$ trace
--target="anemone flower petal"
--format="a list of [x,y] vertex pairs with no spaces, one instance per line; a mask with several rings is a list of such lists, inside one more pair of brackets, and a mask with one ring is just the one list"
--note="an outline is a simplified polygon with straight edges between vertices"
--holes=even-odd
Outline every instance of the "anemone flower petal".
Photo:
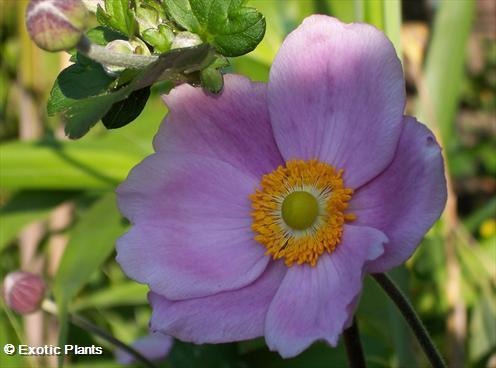
[[285,358],[292,357],[302,352],[313,342],[322,338],[335,347],[345,325],[349,320],[350,313],[355,312],[349,310],[348,306],[356,301],[362,287],[363,269],[364,263],[381,255],[383,251],[383,244],[388,240],[384,234],[373,228],[345,225],[342,243],[338,245],[332,254],[326,254],[321,256],[315,267],[304,265],[291,267],[286,274],[269,308],[266,321],[265,332],[267,344],[271,350],[276,350]]
[[410,257],[425,234],[439,217],[445,206],[447,195],[443,160],[440,148],[432,132],[426,127],[411,117],[405,117],[405,123],[396,154],[390,166],[369,183],[358,190],[354,195],[350,203],[350,211],[356,214],[357,218],[354,224],[374,227],[384,232],[390,240],[385,246],[385,252],[381,257],[369,263],[367,270],[371,272],[384,272],[404,262]]
[[154,146],[157,151],[166,150],[179,153],[195,153],[221,159],[247,171],[259,176],[271,171],[283,162],[274,139],[267,109],[266,94],[266,83],[255,83],[244,77],[236,75],[224,75],[225,81],[223,92],[220,96],[210,96],[200,89],[184,84],[172,90],[169,95],[165,95],[164,99],[169,107],[169,112],[154,141]]
[[244,286],[254,281],[264,270],[270,259],[264,255],[264,248],[254,241],[251,229],[250,202],[249,196],[257,185],[256,180],[249,174],[242,172],[226,162],[193,154],[179,154],[168,152],[159,152],[147,158],[132,170],[126,181],[117,188],[118,203],[122,213],[134,223],[133,228],[117,241],[117,260],[129,277],[149,285],[152,291],[173,299],[198,297]]
[[250,339],[263,335],[265,317],[270,303],[280,284],[282,279],[287,271],[287,267],[281,262],[272,262],[263,274],[253,283],[238,290],[229,291],[210,296],[179,301],[171,301],[155,293],[149,293],[149,299],[153,310],[151,322],[151,328],[177,337],[182,340],[197,343],[220,343]]
[[405,89],[402,68],[393,46],[383,33],[368,24],[344,24],[333,18],[316,14],[305,19],[302,24],[286,38],[272,65],[268,90],[269,111],[276,141],[284,159],[318,159],[343,170],[346,186],[357,188],[379,174],[392,160],[402,127],[402,117],[405,101]]

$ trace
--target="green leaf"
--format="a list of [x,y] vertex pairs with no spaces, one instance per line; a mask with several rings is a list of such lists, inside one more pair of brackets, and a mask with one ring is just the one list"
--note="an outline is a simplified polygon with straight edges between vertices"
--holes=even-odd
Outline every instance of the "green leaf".
[[168,12],[174,19],[177,24],[190,31],[195,33],[199,33],[201,28],[200,24],[196,18],[193,11],[189,0],[165,0],[165,5]]
[[0,251],[11,241],[12,241],[22,228],[34,221],[47,218],[53,208],[67,200],[75,196],[80,192],[68,191],[22,191],[13,195],[5,205],[0,210]]
[[68,107],[64,114],[64,116],[67,121],[65,128],[65,132],[68,137],[72,139],[76,139],[85,135],[109,110],[113,104],[120,100],[121,94],[105,94],[107,95],[94,96],[90,97]]
[[111,109],[103,116],[102,121],[104,125],[107,129],[116,129],[124,126],[136,119],[140,114],[144,108],[150,95],[150,87],[146,87],[132,92],[129,97],[112,105]]
[[199,35],[204,42],[211,43],[219,53],[225,56],[239,56],[247,53],[253,50],[261,41],[265,33],[265,17],[255,9],[243,6],[245,2],[244,0],[164,0],[170,14],[179,25],[190,31]]
[[51,92],[47,107],[48,115],[53,115],[58,112],[62,112],[67,123],[66,127],[66,131],[70,138],[78,138],[84,135],[109,109],[114,102],[114,98],[110,95],[105,93],[114,79],[106,74],[100,64],[92,61],[80,62],[70,66],[62,71],[56,80]]
[[128,0],[105,0],[105,11],[99,4],[97,8],[97,19],[101,25],[107,26],[124,34],[131,38],[136,34],[137,26],[134,14],[129,7],[130,3]]
[[115,80],[106,75],[100,65],[93,62],[87,65],[75,64],[64,70],[59,76],[52,90],[48,106],[49,113],[62,112],[66,122],[65,132],[71,138],[79,138],[88,132],[90,128],[106,115],[114,104],[127,98],[135,91],[150,86],[158,80],[176,79],[178,73],[189,73],[200,70],[213,61],[214,53],[209,45],[200,45],[195,47],[176,49],[160,55],[158,60],[139,73],[128,85],[116,90],[108,91],[109,85]]
[[80,100],[93,96],[101,94],[105,92],[114,79],[106,74],[100,64],[95,62],[91,62],[86,64],[78,63],[70,66],[62,71],[57,78],[51,91],[47,106],[48,115],[53,116],[55,113],[62,112],[74,105]]

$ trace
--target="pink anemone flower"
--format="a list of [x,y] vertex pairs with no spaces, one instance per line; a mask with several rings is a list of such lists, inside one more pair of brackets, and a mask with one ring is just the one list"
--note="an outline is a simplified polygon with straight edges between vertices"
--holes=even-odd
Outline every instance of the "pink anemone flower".
[[413,118],[404,116],[405,88],[401,64],[390,41],[377,28],[364,24],[344,24],[333,18],[317,15],[308,18],[286,38],[273,63],[268,84],[252,82],[242,76],[226,75],[224,92],[218,97],[208,96],[200,89],[183,84],[164,97],[170,110],[154,141],[155,153],[136,166],[117,190],[119,207],[134,226],[117,242],[118,261],[128,276],[150,287],[149,299],[153,309],[150,328],[186,341],[197,343],[219,343],[244,340],[264,336],[269,347],[285,357],[294,357],[318,339],[335,346],[342,331],[350,323],[358,302],[365,273],[383,272],[403,263],[410,257],[427,231],[441,214],[446,201],[446,188],[441,151],[432,132]]

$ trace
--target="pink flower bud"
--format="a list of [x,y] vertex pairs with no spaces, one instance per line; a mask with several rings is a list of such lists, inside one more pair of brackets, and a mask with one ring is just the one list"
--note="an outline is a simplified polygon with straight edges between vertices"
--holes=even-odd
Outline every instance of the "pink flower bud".
[[48,51],[57,51],[70,49],[76,46],[85,29],[89,13],[81,0],[31,0],[26,11],[26,23],[28,31],[32,39],[39,47]]
[[15,311],[20,314],[26,314],[34,312],[39,308],[44,296],[45,285],[40,276],[27,272],[18,271],[10,273],[5,277],[3,286],[4,298],[6,305]]

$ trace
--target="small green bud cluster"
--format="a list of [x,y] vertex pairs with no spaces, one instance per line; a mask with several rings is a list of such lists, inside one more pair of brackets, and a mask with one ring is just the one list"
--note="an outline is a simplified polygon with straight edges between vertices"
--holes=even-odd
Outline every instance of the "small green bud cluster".
[[[38,46],[49,51],[66,50],[72,54],[71,61],[76,63],[60,73],[54,86],[47,107],[49,114],[62,113],[66,122],[65,131],[70,138],[79,138],[85,134],[100,120],[109,129],[119,128],[133,121],[142,111],[153,87],[162,92],[182,83],[200,86],[207,92],[216,94],[221,92],[223,87],[223,77],[221,69],[229,65],[227,57],[236,57],[252,51],[263,37],[265,30],[265,17],[255,9],[246,7],[244,1],[219,0],[31,0],[26,15],[26,23],[31,37]],[[76,100],[70,92],[72,88],[78,89]],[[94,24],[96,19],[99,25],[87,30],[88,24]],[[90,85],[99,88],[87,88],[90,79]]]
[[146,1],[138,4],[136,8],[135,15],[138,26],[138,32],[140,37],[146,42],[154,48],[155,52],[162,53],[169,51],[175,37],[174,30],[170,22],[167,18],[164,7],[153,1]]

